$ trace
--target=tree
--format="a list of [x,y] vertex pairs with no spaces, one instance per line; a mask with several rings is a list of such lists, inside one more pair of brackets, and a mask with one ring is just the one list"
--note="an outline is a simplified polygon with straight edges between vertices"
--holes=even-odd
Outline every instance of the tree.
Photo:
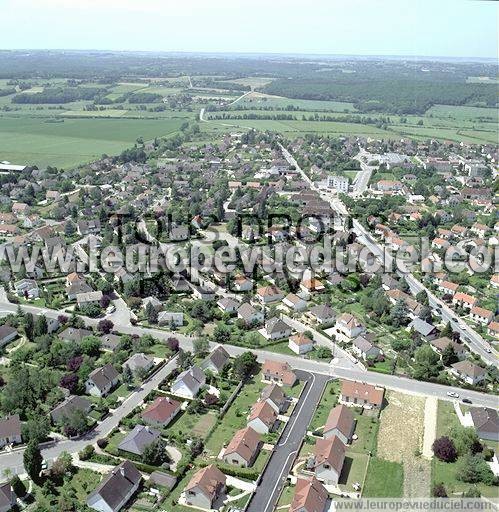
[[86,336],[80,341],[79,346],[82,353],[90,357],[98,357],[100,353],[101,341],[98,337],[94,336]]
[[69,437],[75,436],[84,433],[87,429],[87,415],[83,410],[79,409],[74,409],[69,411],[67,415],[63,416],[61,421],[65,434]]
[[469,453],[474,454],[482,451],[483,447],[481,444],[474,427],[463,427],[461,424],[451,427],[450,434],[456,448],[458,455],[462,456]]
[[34,322],[33,315],[30,313],[26,313],[24,317],[24,330],[25,334],[29,341],[33,341],[34,337]]
[[209,352],[209,342],[206,338],[202,337],[201,337],[194,340],[193,345],[193,350],[195,355],[202,356]]
[[402,326],[407,325],[409,319],[408,314],[407,306],[403,300],[398,300],[392,308],[390,312],[390,324],[397,328]]
[[432,495],[433,497],[444,498],[448,497],[447,492],[443,484],[439,482],[439,484],[434,485],[432,489]]
[[99,303],[100,307],[104,309],[108,307],[111,301],[109,295],[103,295],[100,300]]
[[218,398],[215,394],[210,393],[206,393],[206,394],[204,397],[204,401],[207,406],[211,406],[217,404],[219,399]]
[[50,477],[57,481],[62,481],[64,477],[70,474],[73,469],[72,458],[70,454],[66,452],[62,452],[59,456],[54,462],[50,470]]
[[14,492],[17,497],[22,498],[26,495],[27,490],[25,485],[19,477],[18,475],[14,475],[10,480],[10,485],[11,485]]
[[184,370],[192,366],[193,361],[191,352],[182,350],[183,349],[179,349],[178,354],[178,364],[180,369]]
[[28,420],[22,425],[22,437],[25,442],[33,441],[38,444],[44,441],[48,436],[50,432],[50,423],[47,415],[43,414],[39,414],[32,413]]
[[66,389],[72,394],[74,394],[78,387],[79,380],[78,375],[74,373],[70,373],[65,375],[61,377],[60,384],[60,386]]
[[133,382],[133,375],[131,370],[129,366],[124,364],[122,374],[122,380],[126,385],[131,386]]
[[432,311],[430,307],[428,306],[423,306],[419,314],[419,318],[427,322],[427,323],[431,323],[433,318],[432,317]]
[[444,366],[450,366],[458,361],[459,359],[455,351],[453,346],[449,343],[445,348],[442,353],[442,362]]
[[463,491],[462,497],[465,498],[479,498],[481,497],[481,493],[477,486],[475,485],[474,485],[464,492]]
[[433,454],[440,460],[446,462],[454,462],[457,457],[457,451],[455,447],[454,442],[446,436],[444,436],[435,440],[432,446]]
[[415,379],[423,380],[427,380],[438,377],[441,367],[441,363],[438,354],[434,352],[430,345],[426,344],[418,348],[415,352],[414,357],[415,361],[413,375]]
[[252,375],[256,374],[259,368],[256,355],[251,352],[247,351],[234,359],[232,366],[234,375],[238,380],[245,380],[249,379]]
[[445,326],[443,330],[441,332],[441,337],[451,337],[453,332],[450,321]]
[[42,314],[38,316],[34,326],[34,337],[37,337],[42,336],[48,333],[48,327],[46,317]]
[[167,347],[174,353],[178,351],[179,349],[179,342],[177,338],[171,337],[167,339]]
[[487,485],[492,485],[495,479],[492,471],[486,462],[478,455],[466,454],[458,459],[456,466],[456,478],[461,481],[469,483],[479,483],[481,482]]
[[328,347],[322,346],[318,346],[315,351],[316,352],[316,356],[321,359],[328,359],[328,360],[332,359],[333,354],[332,353],[331,349]]
[[152,324],[157,324],[158,322],[158,313],[156,309],[151,302],[148,302],[146,308],[145,313],[149,323]]
[[426,290],[421,290],[421,291],[417,293],[415,297],[417,301],[423,305],[429,305],[429,299]]
[[114,328],[114,324],[111,320],[105,319],[103,319],[98,322],[97,327],[98,331],[103,333],[105,334],[109,334],[112,330]]
[[42,463],[43,461],[40,450],[38,446],[38,443],[34,441],[30,441],[27,445],[23,455],[23,461],[25,470],[32,480],[36,482],[38,480],[40,473],[42,469]]
[[147,445],[144,449],[142,456],[142,460],[145,464],[156,465],[161,465],[165,463],[170,462],[171,459],[166,450],[166,442],[160,438]]
[[218,324],[214,330],[213,334],[213,338],[216,343],[225,344],[223,343],[228,343],[230,340],[231,332],[230,328],[223,324]]

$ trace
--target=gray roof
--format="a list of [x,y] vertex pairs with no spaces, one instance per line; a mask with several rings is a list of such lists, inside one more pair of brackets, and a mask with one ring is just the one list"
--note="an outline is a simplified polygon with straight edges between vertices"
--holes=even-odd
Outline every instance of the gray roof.
[[133,453],[137,455],[142,455],[146,447],[156,440],[161,436],[159,431],[148,426],[136,425],[132,431],[119,443],[118,448],[121,450]]
[[143,353],[135,353],[123,364],[129,367],[132,372],[137,370],[140,368],[147,368],[153,363],[153,359]]
[[114,381],[119,375],[115,368],[110,364],[106,364],[106,365],[91,372],[89,376],[89,380],[91,380],[98,389],[103,390],[108,386],[110,382]]
[[102,481],[95,490],[91,493],[87,499],[87,505],[93,497],[97,495],[115,512],[118,508],[123,501],[128,498],[132,490],[141,480],[142,476],[131,461],[125,461],[110,472]]
[[357,336],[353,342],[353,345],[357,347],[360,351],[364,353],[372,349],[373,347],[376,348],[374,344],[363,336],[359,335],[360,336]]
[[291,327],[286,323],[284,321],[277,317],[273,317],[266,322],[265,327],[265,328],[268,333],[279,332],[289,330],[291,330]]
[[65,401],[55,407],[50,413],[51,418],[54,423],[61,421],[64,416],[68,416],[72,412],[76,410],[80,410],[86,412],[90,411],[91,405],[89,400],[84,397],[78,396],[69,396]]
[[14,328],[8,325],[1,325],[0,328],[0,340],[1,340],[10,336],[14,333],[18,334],[17,333],[17,330]]
[[335,312],[332,307],[326,304],[322,304],[313,307],[310,309],[310,313],[311,313],[316,317],[322,320],[336,317],[335,316]]
[[416,317],[410,323],[408,327],[413,329],[417,332],[424,336],[426,336],[432,333],[436,328],[432,325],[421,319]]
[[21,434],[21,424],[19,415],[15,414],[8,417],[4,419],[0,420],[0,438],[4,438],[9,437],[16,436]]
[[57,336],[61,339],[67,341],[72,341],[79,342],[85,337],[93,335],[93,331],[86,329],[80,329],[69,327],[62,332]]
[[150,476],[150,482],[159,486],[163,486],[169,489],[173,488],[177,480],[175,476],[169,474],[161,471],[154,471]]
[[245,319],[250,319],[254,314],[259,312],[250,304],[248,303],[243,303],[238,309],[237,311],[239,315]]
[[196,392],[201,386],[205,384],[206,380],[205,375],[201,369],[197,366],[193,366],[180,374],[175,381],[175,384],[181,381],[192,391]]
[[230,357],[228,353],[222,346],[218,346],[211,352],[203,362],[201,366],[204,368],[210,366],[210,362],[219,372],[225,365]]
[[275,384],[268,384],[262,391],[260,395],[260,401],[264,401],[268,399],[277,404],[281,404],[286,400],[286,396],[283,392],[281,387],[274,383]]
[[16,496],[10,483],[6,482],[7,483],[0,484],[0,508],[3,510],[9,510],[12,505],[16,503]]
[[485,432],[497,434],[499,433],[499,417],[498,413],[495,409],[487,408],[471,408],[470,412],[472,420],[476,430],[481,432]]
[[101,341],[102,347],[105,348],[112,350],[116,349],[119,345],[121,338],[119,335],[115,335],[115,334],[110,333],[108,334],[103,335],[100,337]]

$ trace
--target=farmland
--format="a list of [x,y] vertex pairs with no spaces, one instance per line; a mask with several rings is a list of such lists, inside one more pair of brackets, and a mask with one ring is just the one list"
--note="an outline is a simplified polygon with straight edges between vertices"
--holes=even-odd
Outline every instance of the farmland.
[[182,123],[183,119],[135,119],[131,120],[117,119],[65,119],[61,122],[49,122],[42,118],[32,118],[0,117],[0,154],[2,160],[41,166],[49,165],[61,167],[69,167],[92,161],[104,154],[117,154],[134,143],[138,136],[148,140],[158,136],[166,136],[175,133]]

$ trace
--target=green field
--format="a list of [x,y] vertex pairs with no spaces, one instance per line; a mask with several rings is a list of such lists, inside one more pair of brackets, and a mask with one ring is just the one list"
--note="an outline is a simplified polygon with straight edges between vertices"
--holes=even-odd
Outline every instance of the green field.
[[240,105],[247,107],[253,106],[256,108],[268,107],[275,108],[285,108],[290,105],[304,110],[332,112],[356,112],[356,110],[352,103],[335,101],[322,101],[299,99],[292,99],[283,97],[258,95],[251,94],[240,101]]
[[395,498],[402,497],[403,491],[403,469],[402,464],[395,462],[387,461],[376,457],[372,457],[369,463],[369,468],[363,492],[363,497],[372,497]]
[[133,144],[138,137],[142,137],[146,140],[175,133],[182,123],[184,119],[66,119],[62,122],[52,123],[40,118],[28,118],[0,117],[0,160],[6,160],[18,164],[33,164],[41,167],[49,165],[61,167],[69,167],[93,161],[103,154],[116,155]]

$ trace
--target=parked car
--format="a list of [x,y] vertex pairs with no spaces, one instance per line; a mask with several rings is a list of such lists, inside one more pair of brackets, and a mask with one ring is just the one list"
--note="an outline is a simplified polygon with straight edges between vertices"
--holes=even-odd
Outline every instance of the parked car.
[[447,395],[450,397],[457,398],[459,398],[459,394],[455,392],[449,391],[448,393],[447,391]]
[[462,401],[464,403],[471,404],[472,402],[472,400],[468,398],[463,398]]

